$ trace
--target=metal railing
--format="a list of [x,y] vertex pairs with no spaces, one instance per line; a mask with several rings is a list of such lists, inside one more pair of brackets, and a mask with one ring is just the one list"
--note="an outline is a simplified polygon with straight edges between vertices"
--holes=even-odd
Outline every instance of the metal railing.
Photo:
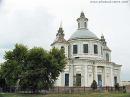
[[0,92],[5,92],[16,93],[14,92],[21,93],[40,93],[49,94],[53,94],[58,93],[56,94],[65,93],[81,93],[90,92],[88,93],[93,92],[119,92],[117,91],[121,92],[124,92],[124,88],[122,86],[118,89],[120,90],[116,90],[114,87],[106,86],[107,87],[102,87],[102,89],[99,88],[99,86],[96,90],[92,90],[92,88],[88,87],[54,87],[47,90],[42,89],[38,90],[35,89],[35,91],[30,87],[31,88],[23,89],[19,87],[17,91],[16,87],[6,87],[0,88]]

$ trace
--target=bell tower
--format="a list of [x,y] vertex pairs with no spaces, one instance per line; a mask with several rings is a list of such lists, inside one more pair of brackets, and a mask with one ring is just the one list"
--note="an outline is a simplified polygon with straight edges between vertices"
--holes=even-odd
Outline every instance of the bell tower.
[[52,44],[51,43],[52,49],[54,47],[60,49],[64,49],[65,50],[65,54],[67,58],[68,56],[68,43],[64,37],[65,36],[64,31],[62,25],[62,23],[61,23],[56,35],[56,38]]

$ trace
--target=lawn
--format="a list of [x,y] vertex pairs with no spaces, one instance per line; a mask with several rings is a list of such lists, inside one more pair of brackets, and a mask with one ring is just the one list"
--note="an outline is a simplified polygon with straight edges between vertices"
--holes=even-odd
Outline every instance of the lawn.
[[37,94],[38,95],[34,94],[22,94],[8,93],[0,93],[0,97],[130,97],[130,94],[126,93],[125,94],[121,93],[89,93],[75,94],[49,94],[45,95]]

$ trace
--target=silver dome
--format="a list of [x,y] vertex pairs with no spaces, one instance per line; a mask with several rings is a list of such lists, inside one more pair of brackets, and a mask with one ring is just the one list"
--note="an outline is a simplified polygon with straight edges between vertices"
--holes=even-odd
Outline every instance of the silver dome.
[[93,38],[94,39],[98,39],[98,37],[93,33],[87,29],[78,29],[77,31],[72,34],[69,40],[76,39],[89,39]]

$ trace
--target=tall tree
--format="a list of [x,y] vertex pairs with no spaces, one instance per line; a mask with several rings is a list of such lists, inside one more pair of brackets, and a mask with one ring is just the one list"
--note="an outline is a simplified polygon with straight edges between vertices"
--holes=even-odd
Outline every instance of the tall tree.
[[64,70],[66,62],[65,54],[64,53],[64,49],[61,49],[59,50],[55,48],[53,48],[49,53],[48,61],[49,60],[50,60],[49,63],[50,61],[49,65],[50,64],[48,68],[49,68],[48,70],[50,73],[50,77],[51,75],[52,79],[56,80],[60,73],[61,72]]
[[58,76],[59,76],[60,72],[62,72],[65,66],[66,61],[65,58],[64,52],[63,50],[59,50],[54,48],[49,52],[48,52],[41,48],[36,48],[36,47],[34,48],[30,50],[29,50],[27,58],[27,64],[24,64],[27,66],[23,66],[26,68],[26,73],[25,71],[23,75],[23,79],[21,79],[20,83],[23,88],[30,87],[35,91],[39,89],[47,89],[53,86],[54,83]]
[[47,68],[45,66],[47,59],[46,61],[48,53],[44,49],[35,47],[31,49],[28,51],[28,53],[26,63],[24,66],[24,68],[25,72],[23,72],[21,82],[20,80],[20,85],[24,88],[28,87],[32,87],[34,91],[38,89],[39,89],[43,88],[44,80],[45,80],[44,77],[46,74],[47,76],[46,72]]
[[23,67],[24,63],[25,65],[26,54],[27,56],[27,49],[28,51],[27,47],[21,44],[16,44],[14,49],[6,52],[4,58],[5,58],[5,62],[4,62],[2,66],[1,64],[1,72],[2,76],[6,81],[6,83],[10,86],[15,86],[17,81],[19,78],[23,70],[22,71]]

